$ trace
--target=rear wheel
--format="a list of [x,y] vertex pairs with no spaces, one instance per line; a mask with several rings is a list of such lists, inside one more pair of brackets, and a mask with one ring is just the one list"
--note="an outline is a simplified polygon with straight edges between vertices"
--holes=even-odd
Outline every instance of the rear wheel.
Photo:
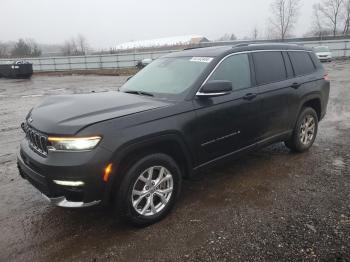
[[181,185],[181,172],[176,162],[168,155],[159,153],[146,156],[134,163],[127,171],[116,198],[117,207],[120,214],[126,221],[138,226],[146,226],[154,223],[165,217],[170,211],[174,205],[179,194]]
[[292,150],[298,152],[303,152],[309,149],[313,144],[317,134],[318,128],[318,118],[316,113],[314,109],[309,107],[307,107],[302,110],[300,114],[297,122],[294,128],[293,133],[290,139],[285,142],[286,146]]

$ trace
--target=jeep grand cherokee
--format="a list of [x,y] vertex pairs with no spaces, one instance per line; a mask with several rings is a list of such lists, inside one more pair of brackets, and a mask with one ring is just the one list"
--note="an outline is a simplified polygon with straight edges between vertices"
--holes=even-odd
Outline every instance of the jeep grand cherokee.
[[298,152],[308,150],[314,142],[318,129],[318,122],[325,116],[330,87],[330,83],[324,69],[312,51],[296,45],[269,44],[265,45],[249,45],[227,46],[192,49],[170,54],[154,61],[130,79],[117,91],[98,93],[53,96],[47,98],[29,112],[22,126],[26,136],[21,143],[18,155],[19,173],[38,189],[55,205],[63,207],[82,207],[105,203],[111,204],[124,219],[137,225],[149,225],[161,219],[171,210],[180,192],[182,178],[190,177],[197,172],[223,160],[251,150],[277,142],[284,141],[287,147]]

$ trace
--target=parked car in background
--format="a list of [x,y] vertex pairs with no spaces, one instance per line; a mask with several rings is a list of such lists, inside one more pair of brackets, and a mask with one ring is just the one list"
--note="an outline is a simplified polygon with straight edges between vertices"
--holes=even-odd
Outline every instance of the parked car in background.
[[320,61],[325,62],[331,62],[333,57],[332,58],[332,54],[328,46],[318,46],[313,48],[316,55]]
[[145,58],[145,59],[138,61],[137,65],[135,66],[139,69],[141,69],[145,67],[150,64],[153,60],[149,58]]
[[18,61],[12,62],[14,61],[9,61],[5,64],[0,64],[0,79],[1,77],[8,78],[12,78],[27,79],[31,78],[31,77],[33,73],[33,66],[31,63],[24,61]]
[[319,123],[326,113],[330,84],[328,77],[322,65],[312,50],[295,45],[266,44],[262,45],[228,46],[201,48],[172,53],[156,60],[143,69],[123,85],[119,91],[85,94],[53,96],[47,98],[29,112],[22,126],[26,136],[21,142],[18,157],[19,173],[37,188],[55,205],[69,208],[90,206],[108,202],[126,220],[140,226],[152,224],[166,216],[173,207],[180,192],[182,179],[230,158],[274,143],[283,141],[287,147],[296,152],[304,152],[312,146],[316,137]]

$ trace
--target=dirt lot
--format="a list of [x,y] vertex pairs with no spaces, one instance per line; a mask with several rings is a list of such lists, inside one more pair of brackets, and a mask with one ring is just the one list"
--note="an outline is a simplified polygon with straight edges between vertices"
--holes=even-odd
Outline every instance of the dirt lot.
[[326,118],[320,125],[318,137],[312,149],[304,154],[291,154],[281,143],[243,157],[237,160],[199,175],[195,181],[185,181],[182,194],[175,209],[166,219],[155,225],[142,229],[135,229],[114,220],[110,211],[98,207],[82,210],[67,210],[50,206],[32,186],[17,174],[15,154],[23,134],[19,127],[28,110],[45,96],[66,93],[76,93],[116,89],[127,78],[106,76],[35,76],[29,81],[0,79],[0,261],[104,261],[108,260],[129,261],[262,261],[301,260],[350,261],[350,62],[335,62],[327,65],[332,82],[330,101]]

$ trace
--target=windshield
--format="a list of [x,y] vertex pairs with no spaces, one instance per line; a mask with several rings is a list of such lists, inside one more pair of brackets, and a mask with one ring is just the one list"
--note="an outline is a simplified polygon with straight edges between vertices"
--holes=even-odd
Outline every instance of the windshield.
[[213,58],[182,57],[173,57],[171,58],[161,58],[151,63],[134,76],[121,87],[120,91],[125,92],[129,92],[136,91],[140,94],[145,93],[162,95],[177,95],[182,93],[188,89],[193,84]]
[[329,52],[329,48],[326,46],[319,46],[321,47],[316,47],[314,48],[315,52]]

